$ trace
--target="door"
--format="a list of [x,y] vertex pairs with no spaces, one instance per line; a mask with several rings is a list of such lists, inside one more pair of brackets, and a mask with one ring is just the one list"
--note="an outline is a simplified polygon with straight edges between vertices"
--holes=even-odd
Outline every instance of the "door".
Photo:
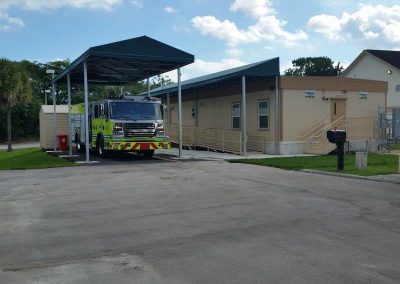
[[331,120],[332,122],[337,120],[341,117],[346,117],[346,100],[344,99],[332,99],[331,102]]

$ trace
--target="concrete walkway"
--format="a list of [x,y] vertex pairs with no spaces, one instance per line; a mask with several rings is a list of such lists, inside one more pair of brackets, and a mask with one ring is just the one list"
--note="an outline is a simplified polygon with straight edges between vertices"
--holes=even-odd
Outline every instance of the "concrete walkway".
[[[300,156],[315,156],[313,155],[279,155],[279,156],[260,153],[261,152],[248,152],[247,158],[237,154],[227,153],[223,153],[210,150],[211,151],[188,150],[183,150],[183,159],[187,159],[191,160],[195,159],[206,160],[222,160],[245,159],[243,158],[252,159],[275,158],[289,157]],[[178,155],[178,148],[174,148],[167,150],[161,150],[156,153],[161,153],[169,155],[177,159]]]
[[[38,141],[31,141],[31,142],[13,143],[12,145],[13,149],[29,148],[34,147],[40,147],[40,142]],[[0,143],[0,150],[4,150],[8,148],[8,147],[7,143]]]

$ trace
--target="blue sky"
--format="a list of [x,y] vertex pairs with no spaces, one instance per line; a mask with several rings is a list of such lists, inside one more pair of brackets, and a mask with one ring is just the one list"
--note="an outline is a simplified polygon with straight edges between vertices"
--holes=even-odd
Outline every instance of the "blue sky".
[[0,0],[0,56],[15,60],[27,59],[45,62],[61,58],[74,59],[91,46],[107,43],[143,35],[149,36],[194,54],[197,61],[183,71],[184,79],[274,57],[281,57],[281,69],[286,69],[293,59],[303,56],[313,56],[326,55],[347,65],[365,48],[385,49],[400,49],[400,5],[391,0],[380,1],[318,0],[299,1],[289,0],[187,0],[183,1],[139,0]]

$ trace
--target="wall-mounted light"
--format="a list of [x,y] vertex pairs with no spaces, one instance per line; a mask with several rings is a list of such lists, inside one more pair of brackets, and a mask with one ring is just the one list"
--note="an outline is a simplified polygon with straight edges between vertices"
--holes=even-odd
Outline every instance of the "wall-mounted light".
[[388,70],[387,73],[388,74],[392,74],[392,70]]

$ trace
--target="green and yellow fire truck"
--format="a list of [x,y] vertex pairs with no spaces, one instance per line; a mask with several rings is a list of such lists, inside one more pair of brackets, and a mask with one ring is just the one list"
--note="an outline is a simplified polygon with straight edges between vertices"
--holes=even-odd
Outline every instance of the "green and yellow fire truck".
[[[169,149],[171,146],[164,133],[164,127],[162,115],[163,111],[163,106],[160,101],[140,96],[132,96],[119,99],[110,99],[89,103],[89,139],[91,149],[96,151],[99,156],[104,156],[113,151],[123,151],[134,152],[149,157],[153,156],[156,149]],[[75,137],[74,141],[78,150],[82,152],[85,148],[85,136],[84,107],[81,105],[72,107],[72,119],[75,131]]]

